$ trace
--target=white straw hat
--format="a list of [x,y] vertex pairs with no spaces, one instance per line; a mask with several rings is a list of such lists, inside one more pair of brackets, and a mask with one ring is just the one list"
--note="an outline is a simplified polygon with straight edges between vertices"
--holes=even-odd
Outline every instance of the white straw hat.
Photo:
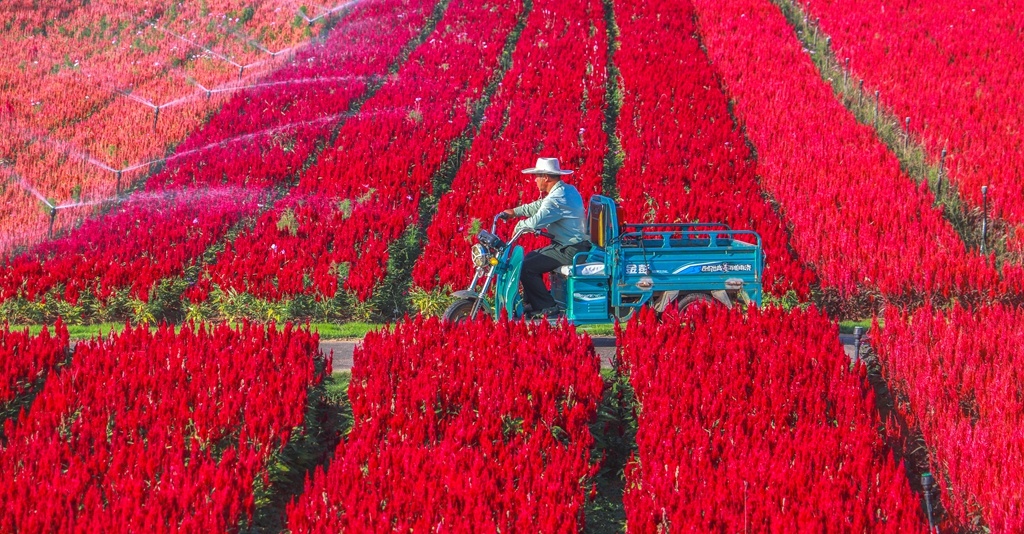
[[561,169],[558,158],[538,158],[535,167],[525,169],[521,170],[523,174],[561,175],[568,175],[573,173],[573,170],[565,170]]

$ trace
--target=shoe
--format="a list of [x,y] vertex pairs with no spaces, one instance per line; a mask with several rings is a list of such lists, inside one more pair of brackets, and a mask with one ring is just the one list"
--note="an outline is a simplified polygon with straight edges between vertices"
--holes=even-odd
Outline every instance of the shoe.
[[528,316],[532,319],[538,319],[542,318],[551,319],[556,319],[564,316],[564,310],[558,307],[549,307],[551,308],[546,308],[538,312],[533,312]]

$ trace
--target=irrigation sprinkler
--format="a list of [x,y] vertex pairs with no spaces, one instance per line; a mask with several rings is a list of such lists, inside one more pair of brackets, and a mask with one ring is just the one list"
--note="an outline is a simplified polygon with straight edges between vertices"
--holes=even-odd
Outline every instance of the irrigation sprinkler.
[[924,495],[929,526],[929,532],[939,533],[938,527],[935,523],[933,515],[933,509],[931,501],[931,496],[934,489],[934,478],[930,472],[924,472],[921,476],[922,491]]
[[859,88],[858,95],[859,101],[858,105],[862,105],[863,104],[864,92],[864,81],[862,78],[859,83]]
[[153,130],[157,130],[157,123],[158,123],[161,106],[155,106],[154,111]]
[[120,197],[121,193],[122,180],[122,170],[118,170],[115,172],[116,178],[116,184],[115,191],[117,196]]
[[905,135],[904,142],[904,148],[905,150],[909,148],[909,142],[911,134],[910,129],[909,131],[911,117],[907,116],[905,119],[904,126]]
[[987,228],[987,195],[988,185],[982,186],[983,206],[982,234],[981,239],[981,245],[980,250],[982,254],[986,254]]
[[57,214],[57,207],[52,205],[50,207],[50,217],[48,234],[48,238],[51,239],[53,238],[53,232],[56,218]]
[[843,71],[843,86],[845,91],[848,83],[848,79],[850,64],[850,58],[846,56],[845,61],[845,65]]
[[874,107],[874,128],[877,129],[878,125],[879,104],[880,94],[880,90],[876,90],[874,94],[875,98]]
[[942,192],[943,182],[943,177],[947,150],[944,148],[941,153],[940,159],[940,163],[938,171],[937,188],[936,196],[937,200],[941,196]]
[[861,353],[862,339],[864,332],[864,328],[860,326],[854,327],[855,349],[855,355],[856,361],[860,361],[861,357]]

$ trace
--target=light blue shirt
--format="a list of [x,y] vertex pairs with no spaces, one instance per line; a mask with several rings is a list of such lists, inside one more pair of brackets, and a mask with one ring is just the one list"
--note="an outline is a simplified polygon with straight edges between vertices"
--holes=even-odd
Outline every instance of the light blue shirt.
[[554,242],[560,245],[573,245],[588,239],[586,231],[585,212],[582,197],[576,188],[559,181],[552,188],[545,197],[536,201],[516,207],[513,211],[518,216],[527,218],[516,224],[515,231],[524,230],[537,230],[546,229],[552,236]]

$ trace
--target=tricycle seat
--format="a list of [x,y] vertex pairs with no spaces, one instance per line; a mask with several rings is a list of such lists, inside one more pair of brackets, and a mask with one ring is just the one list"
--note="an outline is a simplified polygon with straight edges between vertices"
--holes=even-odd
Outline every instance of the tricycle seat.
[[567,276],[573,275],[576,276],[606,276],[605,271],[605,263],[602,262],[598,263],[587,263],[577,264],[575,270],[574,274],[572,270],[572,266],[568,265],[561,266],[558,270],[562,275]]

